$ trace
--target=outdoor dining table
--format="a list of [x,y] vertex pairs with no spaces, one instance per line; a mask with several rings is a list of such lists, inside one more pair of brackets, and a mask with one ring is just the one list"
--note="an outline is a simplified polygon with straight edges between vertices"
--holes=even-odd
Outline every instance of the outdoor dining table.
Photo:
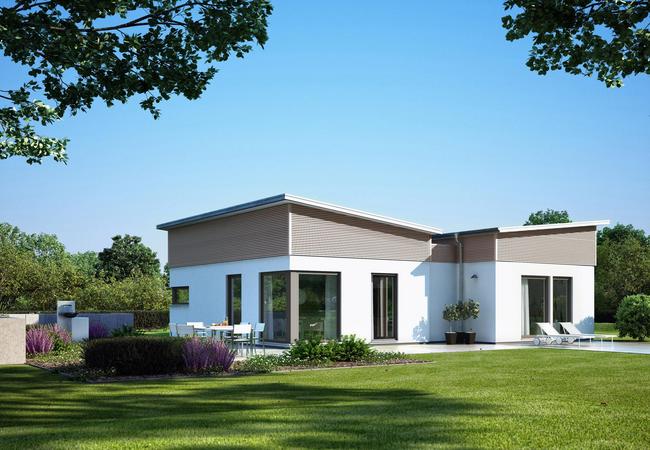
[[235,329],[233,325],[211,325],[213,326],[201,327],[195,327],[196,330],[202,330],[206,332],[207,335],[208,331],[213,338],[217,332],[219,334],[219,338],[223,341],[223,332],[231,332]]

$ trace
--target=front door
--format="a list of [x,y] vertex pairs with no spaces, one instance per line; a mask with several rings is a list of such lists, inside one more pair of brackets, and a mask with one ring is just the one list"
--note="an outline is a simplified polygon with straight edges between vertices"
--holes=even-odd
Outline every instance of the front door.
[[372,275],[373,291],[373,339],[397,339],[397,275],[382,275]]

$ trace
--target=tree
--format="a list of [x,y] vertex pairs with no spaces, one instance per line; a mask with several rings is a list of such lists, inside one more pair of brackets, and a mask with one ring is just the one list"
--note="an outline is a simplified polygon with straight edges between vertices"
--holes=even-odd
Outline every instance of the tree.
[[95,277],[98,269],[99,263],[99,259],[97,253],[93,251],[88,251],[84,252],[80,252],[70,255],[71,260],[80,273],[89,278]]
[[267,18],[273,10],[268,0],[90,0],[60,1],[16,0],[13,5],[0,7],[0,48],[13,62],[29,68],[25,82],[19,86],[0,86],[0,131],[0,159],[16,156],[24,157],[28,163],[40,163],[44,158],[51,157],[56,161],[66,161],[67,139],[44,137],[35,130],[34,125],[48,126],[68,113],[74,115],[90,108],[96,99],[100,99],[110,106],[117,102],[124,103],[133,96],[140,97],[140,106],[157,118],[160,113],[156,105],[174,95],[181,95],[191,100],[199,97],[216,74],[215,64],[228,60],[231,55],[241,58],[252,49],[253,42],[263,46],[267,40]]
[[595,298],[596,320],[612,322],[622,299],[628,295],[641,294],[650,294],[650,240],[643,230],[634,229],[633,225],[624,225],[618,224],[612,228],[606,227],[598,233],[597,259],[598,263],[595,270]]
[[506,39],[510,41],[522,39],[532,34],[532,47],[526,64],[531,70],[543,75],[552,70],[561,70],[574,75],[595,76],[609,87],[621,87],[625,77],[638,74],[650,74],[650,33],[648,19],[650,12],[650,0],[506,0],[504,4],[505,10],[518,9],[518,14],[502,17],[502,25],[507,30]]
[[106,248],[98,254],[98,274],[108,279],[122,280],[132,276],[155,276],[160,277],[160,264],[155,252],[141,242],[141,238],[136,236],[127,235],[122,236],[118,235],[112,238],[113,243],[110,248]]
[[544,211],[540,210],[530,214],[527,221],[523,225],[537,225],[546,224],[567,223],[571,222],[568,212],[565,210],[558,210],[548,209]]

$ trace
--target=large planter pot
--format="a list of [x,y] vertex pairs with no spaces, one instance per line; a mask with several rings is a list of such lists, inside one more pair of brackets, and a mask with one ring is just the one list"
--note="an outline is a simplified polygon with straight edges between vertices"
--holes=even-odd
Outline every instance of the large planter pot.
[[461,332],[456,332],[457,336],[456,340],[456,344],[464,344],[465,342],[466,336],[466,332],[460,331]]
[[465,344],[475,344],[476,334],[476,332],[472,331],[468,332],[465,332],[464,335],[465,340]]
[[456,344],[457,337],[457,333],[455,332],[446,332],[445,334],[446,344],[448,345],[452,345]]

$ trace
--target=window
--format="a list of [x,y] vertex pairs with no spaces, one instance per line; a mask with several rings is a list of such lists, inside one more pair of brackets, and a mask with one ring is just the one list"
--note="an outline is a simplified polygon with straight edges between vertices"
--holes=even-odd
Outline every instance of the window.
[[572,322],[572,294],[571,296],[572,279],[565,277],[553,277],[553,323],[562,322]]
[[397,275],[372,275],[373,293],[373,321],[374,339],[397,339]]
[[547,284],[548,282],[546,277],[522,277],[522,336],[528,336],[542,333],[537,326],[537,322],[547,322],[549,308],[548,305]]
[[274,273],[265,273],[261,274],[261,315],[262,319],[265,324],[265,339],[270,341],[283,342],[289,342],[289,277],[287,272],[278,272]]
[[242,316],[241,311],[241,275],[227,275],[227,316],[230,324],[237,324],[241,323]]
[[339,295],[339,274],[303,273],[298,273],[298,279],[299,291],[298,296],[299,308],[298,331],[299,339],[308,339],[327,340],[338,339],[339,335],[338,325]]
[[178,287],[172,287],[172,304],[189,304],[189,286],[180,286]]

